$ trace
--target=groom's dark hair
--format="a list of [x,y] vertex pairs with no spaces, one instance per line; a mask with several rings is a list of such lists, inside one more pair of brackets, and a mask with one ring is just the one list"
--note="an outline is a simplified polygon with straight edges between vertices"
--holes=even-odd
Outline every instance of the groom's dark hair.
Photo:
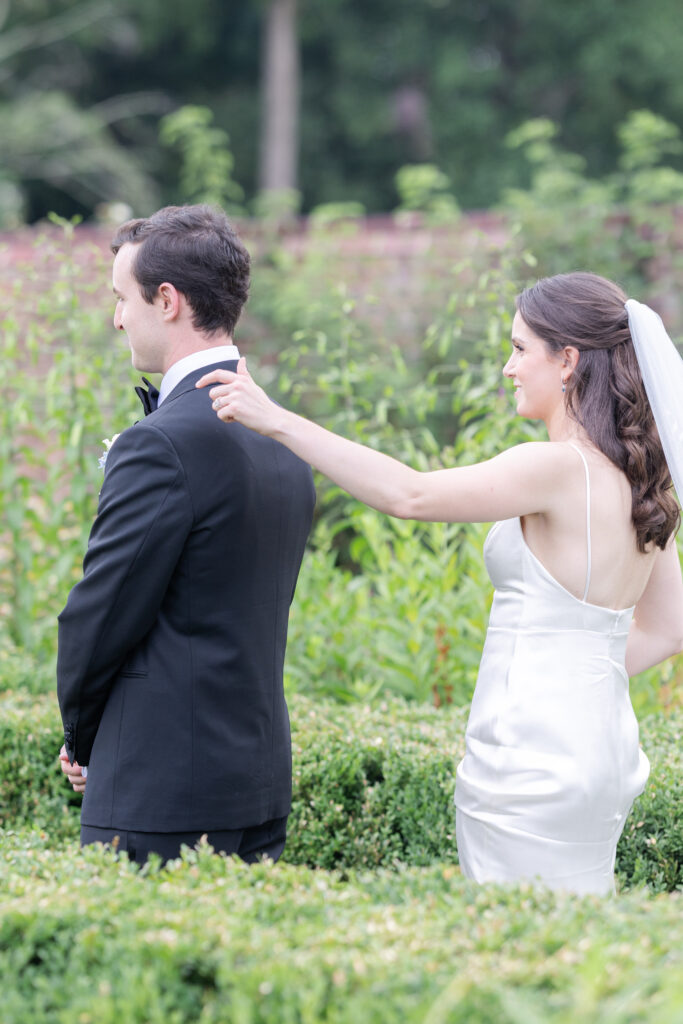
[[207,205],[165,206],[150,217],[130,220],[118,229],[110,247],[115,255],[126,242],[134,244],[137,250],[131,270],[146,301],[152,304],[162,283],[169,282],[185,296],[192,310],[192,321],[195,328],[209,334],[222,331],[232,334],[248,296],[250,265],[250,257],[222,210]]

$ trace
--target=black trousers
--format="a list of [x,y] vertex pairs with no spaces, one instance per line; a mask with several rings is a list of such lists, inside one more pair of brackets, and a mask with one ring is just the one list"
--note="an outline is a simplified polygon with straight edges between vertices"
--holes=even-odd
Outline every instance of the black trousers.
[[164,863],[179,856],[182,844],[192,848],[205,833],[209,843],[217,853],[236,854],[247,863],[253,863],[266,856],[275,861],[279,859],[285,847],[287,816],[270,820],[260,825],[236,830],[215,830],[175,833],[156,833],[106,828],[85,825],[81,825],[81,846],[97,843],[116,846],[119,852],[126,852],[130,860],[143,865],[151,852],[159,855]]

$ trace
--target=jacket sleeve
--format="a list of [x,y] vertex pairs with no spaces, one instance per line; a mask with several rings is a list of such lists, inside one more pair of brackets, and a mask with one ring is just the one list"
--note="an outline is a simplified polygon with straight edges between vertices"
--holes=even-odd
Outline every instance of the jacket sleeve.
[[130,651],[138,645],[154,623],[192,524],[192,508],[183,468],[171,441],[157,428],[142,423],[122,433],[109,451],[102,490],[84,561],[82,579],[73,588],[58,621],[57,691],[64,727],[66,753],[71,760],[86,766],[112,683]]

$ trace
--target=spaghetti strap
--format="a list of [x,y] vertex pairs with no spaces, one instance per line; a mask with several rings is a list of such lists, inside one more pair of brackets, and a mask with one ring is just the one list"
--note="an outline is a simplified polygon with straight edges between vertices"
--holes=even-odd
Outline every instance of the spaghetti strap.
[[586,602],[591,580],[591,542],[590,519],[590,508],[591,504],[590,491],[590,480],[588,464],[586,459],[580,448],[571,442],[567,442],[580,456],[583,462],[586,476],[586,526],[587,548],[587,570],[585,588],[582,601]]

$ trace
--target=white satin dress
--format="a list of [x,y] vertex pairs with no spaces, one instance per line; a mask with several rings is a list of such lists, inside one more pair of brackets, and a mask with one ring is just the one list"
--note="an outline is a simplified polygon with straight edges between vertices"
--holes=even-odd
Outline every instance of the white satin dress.
[[616,845],[635,797],[644,790],[650,764],[639,746],[638,726],[630,700],[624,657],[633,608],[614,610],[586,602],[590,579],[590,476],[584,455],[577,447],[586,471],[588,564],[584,599],[578,599],[556,581],[527,547],[519,518],[495,523],[484,544],[485,565],[496,590],[466,734],[466,753],[457,770],[455,797],[458,853],[463,874],[477,882],[535,880],[548,887],[580,893],[613,893]]

